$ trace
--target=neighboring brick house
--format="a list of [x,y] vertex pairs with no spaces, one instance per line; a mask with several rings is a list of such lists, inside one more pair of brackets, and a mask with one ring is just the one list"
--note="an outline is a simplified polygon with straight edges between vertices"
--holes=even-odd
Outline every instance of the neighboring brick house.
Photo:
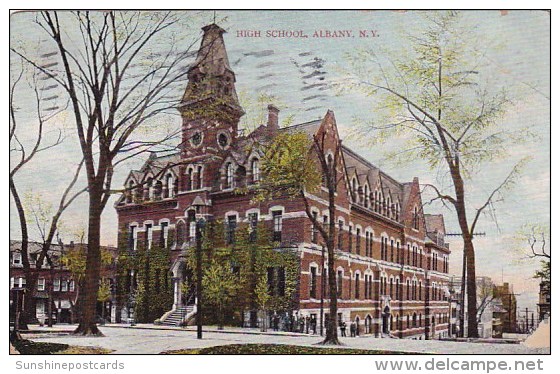
[[[268,221],[280,246],[296,248],[301,258],[298,301],[300,315],[314,315],[319,320],[321,294],[325,297],[324,311],[328,312],[328,292],[323,293],[321,280],[326,264],[319,234],[307,216],[302,198],[283,198],[251,205],[251,187],[260,182],[260,146],[282,131],[300,131],[312,136],[326,134],[327,152],[341,152],[339,169],[345,171],[345,181],[338,186],[336,197],[337,257],[336,263],[339,289],[339,318],[347,322],[356,321],[361,334],[390,334],[400,337],[433,338],[447,335],[449,318],[448,287],[448,270],[449,246],[444,242],[445,228],[442,216],[424,215],[418,179],[405,183],[398,182],[347,147],[338,148],[338,131],[334,114],[330,109],[322,119],[282,128],[278,124],[279,110],[272,105],[268,105],[268,122],[243,136],[238,129],[239,119],[244,113],[238,102],[235,86],[235,74],[230,67],[222,35],[224,30],[213,24],[203,28],[204,34],[197,58],[188,71],[189,82],[179,108],[183,119],[180,152],[162,157],[152,154],[139,171],[131,171],[125,182],[126,191],[115,205],[118,215],[119,241],[133,251],[140,245],[160,245],[170,250],[172,261],[170,265],[175,286],[174,310],[183,304],[179,285],[185,275],[184,253],[193,245],[195,221],[199,216],[231,223],[260,221]],[[320,222],[328,217],[327,192],[324,188],[315,195],[306,194],[306,198]],[[236,188],[247,188],[248,194],[236,194]],[[195,199],[204,204],[196,209]]]
[[[68,252],[76,249],[84,244],[72,244],[64,245],[52,244],[49,251],[50,262],[45,258],[40,270],[36,270],[36,263],[42,250],[42,243],[30,242],[28,246],[29,259],[31,268],[38,272],[38,278],[36,288],[28,291],[21,255],[21,241],[10,240],[10,317],[15,316],[17,302],[22,309],[22,303],[25,298],[28,302],[32,302],[35,307],[35,315],[31,316],[30,323],[46,323],[49,313],[49,299],[52,303],[51,309],[53,322],[64,323],[75,322],[73,307],[80,292],[78,284],[69,269],[62,263],[61,258]],[[101,279],[108,279],[111,284],[115,282],[115,263],[101,268]],[[107,316],[111,314],[112,301],[108,301],[105,305],[98,304],[98,314]],[[116,259],[116,247],[102,247],[111,253]],[[32,296],[29,301],[30,291]],[[107,310],[103,313],[102,308]]]

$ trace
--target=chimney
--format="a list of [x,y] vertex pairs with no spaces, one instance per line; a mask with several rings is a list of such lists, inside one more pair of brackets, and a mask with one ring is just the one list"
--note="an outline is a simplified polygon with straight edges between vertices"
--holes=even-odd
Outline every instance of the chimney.
[[279,128],[278,119],[279,109],[270,103],[267,108],[268,108],[268,113],[267,128],[274,131],[278,129]]

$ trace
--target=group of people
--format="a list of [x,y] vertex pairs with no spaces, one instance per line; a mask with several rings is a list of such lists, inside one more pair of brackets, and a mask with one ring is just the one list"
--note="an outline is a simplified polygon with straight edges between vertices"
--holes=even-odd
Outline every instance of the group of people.
[[282,317],[277,314],[273,314],[271,323],[274,331],[296,332],[310,334],[317,334],[317,320],[314,315],[310,316],[306,316],[290,315],[286,315]]
[[[350,324],[350,337],[355,337],[360,334],[359,333],[357,322],[353,321]],[[343,320],[339,320],[339,326],[341,333],[341,337],[347,337],[346,331],[347,325]]]
[[[318,326],[316,315],[309,315],[305,316],[296,314],[292,315],[286,314],[282,316],[276,313],[271,316],[271,321],[270,321],[274,331],[296,332],[316,335]],[[350,324],[349,329],[350,337],[355,337],[359,335],[359,328],[356,322],[352,321]],[[342,338],[347,336],[346,330],[348,325],[342,320],[339,321],[340,335]],[[328,320],[325,320],[325,328],[328,328]]]

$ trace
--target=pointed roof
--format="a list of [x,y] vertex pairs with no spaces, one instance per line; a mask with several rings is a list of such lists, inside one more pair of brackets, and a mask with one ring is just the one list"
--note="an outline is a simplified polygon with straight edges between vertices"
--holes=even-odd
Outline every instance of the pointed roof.
[[[186,89],[181,101],[181,107],[184,108],[191,105],[206,104],[213,101],[218,104],[223,104],[231,110],[239,117],[245,113],[239,104],[239,100],[235,88],[235,74],[231,68],[229,61],[223,35],[226,31],[214,23],[201,28],[204,32],[200,47],[198,50],[196,59],[189,69],[187,73],[189,81]],[[216,107],[215,112],[221,112]]]
[[204,32],[200,48],[199,48],[196,60],[189,69],[189,73],[197,67],[201,73],[217,76],[223,75],[226,70],[227,70],[233,74],[233,71],[230,66],[223,38],[224,29],[215,24],[211,24],[201,28]]

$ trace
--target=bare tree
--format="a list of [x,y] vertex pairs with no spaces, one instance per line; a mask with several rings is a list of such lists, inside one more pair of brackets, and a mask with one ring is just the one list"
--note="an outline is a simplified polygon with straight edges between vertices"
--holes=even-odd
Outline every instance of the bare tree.
[[477,322],[480,323],[485,310],[494,300],[496,296],[493,284],[489,282],[484,281],[479,284],[477,298],[478,299],[477,304]]
[[[54,141],[45,139],[49,124],[64,109],[50,110],[44,110],[42,105],[43,99],[42,93],[38,86],[37,74],[32,74],[29,85],[33,92],[37,124],[36,129],[30,129],[25,126],[20,128],[20,124],[16,97],[18,88],[25,78],[25,70],[22,66],[14,76],[10,88],[9,102],[10,122],[10,155],[16,160],[10,170],[9,177],[10,193],[14,201],[19,220],[21,235],[21,254],[24,273],[26,279],[27,301],[24,305],[18,327],[26,329],[28,321],[34,314],[34,306],[31,296],[35,289],[37,283],[38,273],[41,269],[45,260],[49,261],[48,255],[58,230],[60,219],[64,211],[84,192],[85,188],[76,191],[74,188],[78,180],[82,166],[82,162],[79,163],[74,172],[71,179],[62,194],[55,210],[43,211],[40,218],[32,206],[26,207],[16,180],[20,172],[41,153],[62,144],[63,138],[60,129]],[[41,247],[34,264],[30,264],[29,241],[28,212],[38,226],[41,239]],[[19,133],[32,134],[31,146],[25,140],[20,140]],[[20,97],[19,101],[24,101]]]
[[[89,196],[86,271],[84,283],[82,319],[75,333],[87,335],[102,335],[96,326],[95,315],[100,269],[100,251],[101,215],[112,193],[111,186],[115,168],[121,163],[147,151],[165,152],[176,149],[166,145],[180,132],[155,123],[150,127],[150,120],[177,107],[179,95],[174,91],[178,87],[184,87],[188,67],[185,63],[192,55],[189,51],[197,40],[185,41],[186,22],[182,22],[177,13],[167,12],[68,12],[44,11],[37,16],[37,23],[55,46],[62,66],[60,70],[42,66],[32,59],[19,53],[26,61],[59,84],[69,98],[75,127],[84,161]],[[183,20],[190,21],[187,15]]]
[[504,198],[504,192],[511,188],[528,159],[519,161],[474,212],[474,217],[469,219],[468,207],[471,203],[466,184],[483,166],[507,154],[508,145],[524,141],[531,132],[526,129],[512,129],[500,124],[507,107],[512,103],[506,91],[486,84],[481,75],[484,55],[475,45],[467,42],[469,30],[461,27],[460,12],[444,12],[432,12],[426,16],[420,33],[409,35],[410,49],[404,54],[400,49],[397,57],[384,61],[373,51],[364,51],[350,57],[350,73],[341,87],[360,90],[369,96],[375,96],[379,105],[377,113],[381,118],[362,127],[367,132],[375,131],[374,141],[393,140],[404,137],[404,144],[393,149],[388,155],[390,159],[408,162],[423,160],[433,169],[444,170],[442,186],[450,185],[450,192],[431,183],[423,187],[435,195],[435,199],[455,212],[462,235],[468,300],[468,337],[478,336],[477,325],[475,252],[473,237],[481,216],[487,213],[493,214],[493,205]]

